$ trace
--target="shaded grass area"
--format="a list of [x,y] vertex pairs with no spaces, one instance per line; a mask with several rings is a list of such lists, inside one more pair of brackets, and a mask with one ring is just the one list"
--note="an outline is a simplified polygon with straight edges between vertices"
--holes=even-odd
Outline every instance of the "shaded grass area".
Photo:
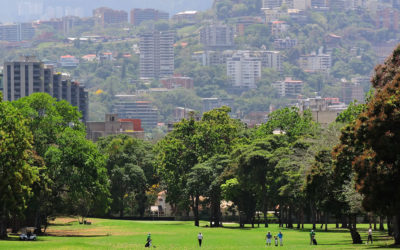
[[[317,228],[316,237],[319,245],[315,246],[310,245],[309,231],[312,225],[306,225],[304,230],[279,228],[275,223],[268,228],[261,227],[240,229],[237,224],[225,224],[225,228],[206,228],[207,222],[202,222],[200,227],[194,227],[192,222],[168,221],[130,221],[122,220],[90,219],[93,225],[82,225],[72,218],[60,218],[53,222],[46,232],[48,236],[40,236],[36,242],[19,242],[17,236],[12,236],[10,240],[0,241],[0,249],[144,249],[147,233],[152,233],[153,244],[159,249],[198,249],[197,234],[202,231],[204,237],[202,249],[265,249],[265,235],[269,230],[274,236],[281,230],[284,236],[284,246],[278,249],[361,249],[392,248],[393,239],[386,236],[388,232],[374,232],[374,245],[353,245],[349,231],[345,229],[335,229],[334,225],[330,225],[330,230],[326,232]],[[359,225],[359,232],[364,242],[366,241],[368,225]]]

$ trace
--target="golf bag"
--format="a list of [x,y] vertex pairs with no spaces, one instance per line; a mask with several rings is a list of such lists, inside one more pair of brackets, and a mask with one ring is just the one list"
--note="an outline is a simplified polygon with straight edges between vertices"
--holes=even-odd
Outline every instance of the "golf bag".
[[313,244],[316,245],[317,245],[317,243],[316,239],[313,239]]

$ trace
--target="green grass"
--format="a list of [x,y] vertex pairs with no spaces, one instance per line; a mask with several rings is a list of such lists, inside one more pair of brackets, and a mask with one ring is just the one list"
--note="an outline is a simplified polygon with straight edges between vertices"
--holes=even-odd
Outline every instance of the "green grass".
[[[284,236],[284,246],[278,249],[370,249],[380,247],[389,247],[393,242],[392,238],[388,238],[385,233],[374,232],[374,245],[352,245],[350,234],[347,230],[338,230],[333,228],[328,232],[317,230],[316,235],[319,246],[309,246],[309,233],[310,225],[306,225],[306,229],[302,230],[279,229],[277,225],[272,225],[268,228],[252,228],[239,229],[236,224],[225,224],[225,228],[214,228],[204,227],[207,223],[203,222],[200,228],[193,227],[193,222],[170,221],[166,222],[156,221],[131,221],[96,219],[92,219],[93,225],[79,225],[75,219],[69,218],[57,219],[48,231],[52,236],[41,236],[36,242],[22,242],[14,235],[10,240],[0,241],[0,249],[143,249],[148,231],[152,234],[153,244],[159,249],[198,249],[196,234],[200,231],[204,234],[203,249],[265,249],[265,234],[269,231],[275,235],[281,230]],[[367,225],[359,225],[359,231],[363,239],[366,240]]]

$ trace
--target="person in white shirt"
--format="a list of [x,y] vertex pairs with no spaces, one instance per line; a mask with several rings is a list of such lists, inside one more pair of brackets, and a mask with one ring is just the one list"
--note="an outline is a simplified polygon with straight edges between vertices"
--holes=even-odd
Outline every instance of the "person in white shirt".
[[370,240],[372,245],[373,244],[372,235],[372,228],[369,228],[368,231],[368,235],[367,244],[368,244]]
[[199,232],[198,236],[197,236],[199,244],[199,247],[201,247],[203,238],[203,236],[201,232]]

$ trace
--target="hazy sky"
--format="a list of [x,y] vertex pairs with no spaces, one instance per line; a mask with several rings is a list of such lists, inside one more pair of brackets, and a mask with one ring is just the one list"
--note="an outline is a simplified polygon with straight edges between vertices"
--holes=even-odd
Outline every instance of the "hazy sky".
[[0,22],[33,21],[31,20],[43,19],[68,15],[90,16],[94,8],[105,6],[117,9],[128,11],[133,8],[155,8],[169,12],[171,15],[177,12],[185,10],[204,10],[211,7],[213,0],[0,0]]

